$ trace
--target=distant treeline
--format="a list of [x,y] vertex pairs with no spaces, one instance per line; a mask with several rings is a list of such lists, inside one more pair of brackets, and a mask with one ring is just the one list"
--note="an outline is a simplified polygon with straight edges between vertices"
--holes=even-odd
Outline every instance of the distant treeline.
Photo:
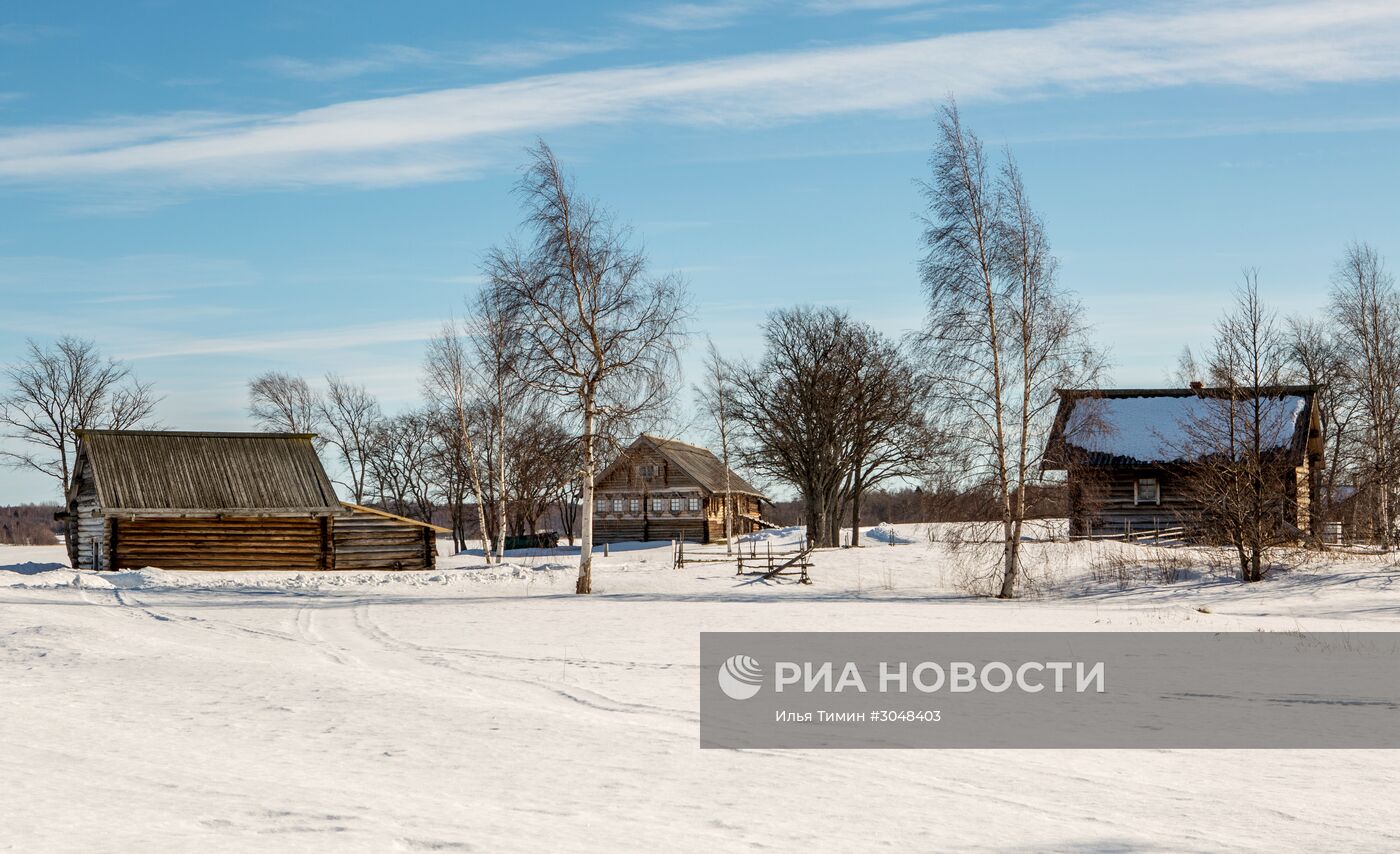
[[[1001,510],[996,493],[990,488],[966,490],[925,488],[924,487],[890,490],[870,490],[862,499],[860,517],[862,526],[872,526],[884,522],[893,523],[992,521],[999,519]],[[1028,516],[1032,518],[1058,518],[1067,514],[1064,486],[1057,485],[1029,486],[1027,492]],[[787,526],[803,524],[804,502],[797,500],[774,503],[765,516],[776,524]]]
[[55,521],[54,514],[62,509],[55,505],[45,505],[27,504],[15,506],[0,506],[0,544],[25,545],[53,545],[58,543],[62,532],[61,524]]

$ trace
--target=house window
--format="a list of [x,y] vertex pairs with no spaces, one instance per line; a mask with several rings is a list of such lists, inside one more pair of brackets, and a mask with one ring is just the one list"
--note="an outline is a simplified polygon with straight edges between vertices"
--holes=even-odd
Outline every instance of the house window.
[[595,501],[595,507],[597,512],[606,512],[608,504],[607,503],[607,499],[600,498]]
[[670,501],[670,508],[672,512],[679,512],[682,508],[682,499],[678,498],[672,498]]
[[700,499],[696,497],[691,497],[688,501],[688,510],[692,512],[699,511],[700,509]]
[[639,466],[638,470],[639,474],[642,478],[648,479],[655,476],[655,466],[650,464]]
[[620,513],[623,511],[624,501],[620,497],[612,500],[612,508],[613,512]]
[[634,498],[630,500],[630,512],[634,514],[640,512],[640,503],[641,503],[639,499]]
[[651,510],[654,512],[662,512],[664,509],[664,499],[658,498],[653,498],[651,501]]
[[1160,504],[1159,484],[1157,478],[1140,478],[1135,483],[1135,504]]

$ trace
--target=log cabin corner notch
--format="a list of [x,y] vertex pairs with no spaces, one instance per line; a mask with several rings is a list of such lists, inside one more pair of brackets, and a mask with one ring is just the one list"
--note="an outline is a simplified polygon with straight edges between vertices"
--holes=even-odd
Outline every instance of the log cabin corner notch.
[[152,566],[173,570],[234,570],[429,569],[436,563],[435,526],[339,501],[314,448],[312,434],[85,430],[80,432],[78,450],[64,514],[70,562],[75,568],[109,570]]
[[[1108,536],[1147,530],[1197,526],[1203,509],[1188,489],[1192,466],[1210,457],[1210,450],[1200,447],[1203,430],[1190,426],[1221,418],[1219,410],[1231,400],[1255,399],[1243,389],[1213,388],[1195,382],[1188,388],[1130,389],[1063,389],[1044,455],[1042,471],[1066,471],[1071,536]],[[1320,414],[1315,403],[1317,386],[1292,385],[1261,388],[1259,398],[1268,402],[1269,453],[1286,469],[1284,506],[1279,508],[1285,522],[1301,535],[1311,529],[1311,505],[1317,499],[1321,472],[1325,464]]]
[[[726,470],[721,460],[706,448],[643,433],[630,445],[595,480],[594,535],[596,543],[677,539],[706,543],[723,539],[725,531]],[[733,498],[730,508],[735,536],[775,527],[762,518],[762,505],[769,500],[736,472],[728,470],[728,489]]]

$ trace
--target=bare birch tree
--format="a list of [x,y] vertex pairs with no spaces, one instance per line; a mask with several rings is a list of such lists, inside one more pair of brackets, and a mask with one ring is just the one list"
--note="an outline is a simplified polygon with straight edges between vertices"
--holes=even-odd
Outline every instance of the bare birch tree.
[[1316,387],[1315,399],[1319,412],[1326,463],[1320,479],[1318,494],[1310,509],[1311,534],[1316,542],[1320,540],[1337,504],[1344,474],[1353,472],[1355,463],[1355,424],[1358,417],[1360,401],[1350,388],[1347,358],[1336,327],[1328,320],[1295,317],[1289,319],[1285,333],[1285,343],[1290,364],[1290,372],[1294,381]]
[[1288,364],[1285,339],[1273,313],[1265,307],[1258,292],[1257,271],[1247,269],[1233,309],[1217,323],[1215,339],[1206,365],[1218,384],[1203,394],[1198,407],[1181,427],[1180,452],[1190,462],[1186,482],[1191,495],[1202,507],[1202,520],[1209,532],[1235,548],[1242,582],[1260,582],[1271,551],[1301,533],[1286,521],[1292,507],[1286,485],[1293,468],[1289,456],[1297,413],[1291,406],[1293,398],[1283,393],[1281,385]]
[[249,414],[260,429],[268,432],[317,433],[319,429],[320,409],[321,400],[303,377],[280,372],[267,372],[248,382]]
[[734,391],[731,380],[732,371],[726,364],[712,340],[707,343],[704,381],[696,388],[698,401],[709,419],[712,432],[717,441],[725,473],[723,516],[726,554],[731,554],[733,546],[733,514],[735,510],[732,483],[732,465],[731,448],[732,432],[731,415],[734,405]]
[[578,193],[549,147],[541,140],[530,151],[531,162],[518,186],[531,238],[527,246],[511,245],[491,252],[489,266],[493,288],[499,288],[507,311],[518,321],[520,356],[529,383],[563,400],[579,424],[581,457],[578,473],[582,483],[578,593],[592,592],[593,482],[600,469],[601,427],[626,422],[640,413],[659,409],[669,400],[678,370],[677,349],[683,336],[688,306],[683,283],[675,276],[654,277],[648,274],[646,254],[629,246],[629,233],[594,202]]
[[1358,403],[1357,432],[1362,457],[1358,473],[1362,486],[1372,499],[1373,528],[1378,541],[1388,549],[1396,540],[1396,495],[1400,472],[1400,454],[1396,448],[1400,435],[1400,303],[1394,280],[1376,251],[1365,243],[1352,243],[1332,277],[1331,308],[1334,321],[1341,333],[1337,339],[1342,350],[1349,390]]
[[429,398],[450,415],[462,450],[462,459],[466,466],[465,479],[470,484],[476,507],[477,518],[485,562],[492,563],[494,555],[486,515],[487,500],[482,475],[481,461],[472,429],[472,369],[469,363],[468,347],[456,323],[444,324],[442,332],[429,343],[425,366],[425,390]]
[[998,597],[1009,598],[1016,593],[1021,575],[1021,529],[1027,514],[1027,485],[1035,475],[1057,387],[1092,384],[1102,369],[1103,357],[1090,343],[1077,306],[1058,286],[1042,223],[1028,203],[1019,171],[1008,155],[999,171],[985,154],[980,140],[962,125],[955,103],[950,102],[939,114],[939,139],[930,162],[933,177],[923,186],[928,205],[922,273],[930,304],[929,321],[921,340],[949,436],[961,442],[977,474],[996,494],[1002,541]]
[[511,456],[506,432],[507,424],[520,409],[522,396],[512,389],[512,385],[523,385],[516,343],[518,339],[517,325],[501,289],[487,286],[478,293],[470,328],[475,360],[478,395],[486,407],[494,434],[492,444],[496,451],[490,476],[494,479],[495,514],[497,522],[496,555],[503,556],[505,548],[508,485],[508,466]]
[[12,467],[30,469],[55,479],[64,494],[71,484],[72,467],[76,457],[78,431],[84,429],[129,429],[148,424],[159,401],[149,384],[138,381],[128,365],[101,355],[94,341],[64,336],[47,348],[29,339],[24,357],[5,371],[10,387],[0,400],[0,426],[4,437],[29,448],[18,450],[0,449],[0,461]]

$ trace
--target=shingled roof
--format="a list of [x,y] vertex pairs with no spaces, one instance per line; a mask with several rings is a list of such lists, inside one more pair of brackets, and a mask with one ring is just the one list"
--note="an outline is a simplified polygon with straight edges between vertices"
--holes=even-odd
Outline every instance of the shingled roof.
[[[681,469],[692,477],[708,492],[721,494],[726,491],[726,469],[722,461],[707,448],[649,434],[642,434],[614,463],[596,479],[600,481],[634,448],[640,443],[649,443],[673,465]],[[729,473],[729,490],[737,494],[748,494],[767,500],[763,493],[731,469]]]
[[196,514],[243,513],[262,515],[324,515],[344,512],[313,446],[311,434],[80,430],[79,465],[91,465],[101,507],[105,511],[154,511]]

